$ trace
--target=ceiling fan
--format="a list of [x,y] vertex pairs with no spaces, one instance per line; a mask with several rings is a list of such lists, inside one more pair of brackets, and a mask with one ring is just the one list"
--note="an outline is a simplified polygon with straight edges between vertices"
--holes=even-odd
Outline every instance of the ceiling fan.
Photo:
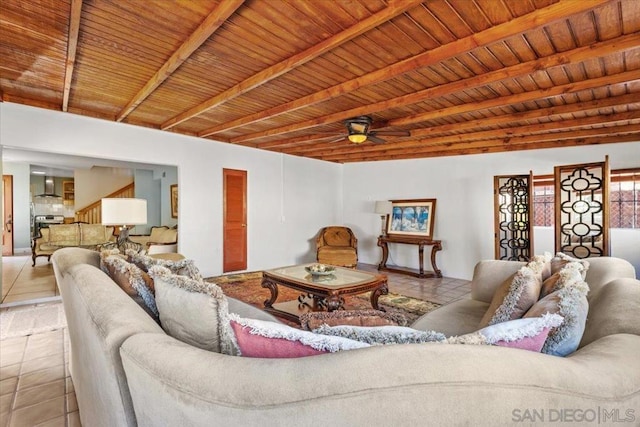
[[344,123],[348,132],[347,138],[351,143],[358,144],[363,143],[368,140],[374,143],[386,143],[384,139],[378,137],[378,135],[397,136],[410,136],[410,131],[371,131],[370,129],[373,122],[372,118],[369,116],[358,116],[344,121]]

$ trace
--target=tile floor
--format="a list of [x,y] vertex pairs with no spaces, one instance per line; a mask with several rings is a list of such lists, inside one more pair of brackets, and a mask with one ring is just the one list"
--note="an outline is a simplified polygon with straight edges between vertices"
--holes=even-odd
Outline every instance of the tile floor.
[[81,426],[75,394],[68,368],[68,337],[64,328],[54,331],[24,337],[10,338],[0,342],[0,427],[31,427],[36,426],[45,427],[70,427]]
[[43,258],[37,258],[36,266],[32,267],[31,256],[2,257],[2,282],[1,303],[5,304],[50,297],[59,296],[53,273],[52,265]]
[[[51,426],[70,427],[81,426],[72,382],[68,370],[68,337],[64,329],[25,337],[7,339],[0,342],[0,427],[16,427]],[[33,299],[59,295],[56,287],[51,265],[39,259],[35,267],[31,267],[31,258],[23,256],[3,257],[2,303],[26,302]],[[390,292],[427,300],[444,305],[459,299],[470,297],[469,281],[450,278],[436,278],[420,279],[396,273],[387,273]],[[377,272],[377,265],[359,264],[358,268],[368,271]]]

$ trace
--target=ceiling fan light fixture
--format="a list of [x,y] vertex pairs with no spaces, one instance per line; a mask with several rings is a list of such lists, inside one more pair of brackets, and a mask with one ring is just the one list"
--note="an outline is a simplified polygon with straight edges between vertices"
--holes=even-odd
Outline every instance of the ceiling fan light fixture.
[[372,119],[368,116],[360,116],[344,121],[348,131],[348,138],[350,142],[355,143],[362,143],[366,141],[368,132],[372,122]]
[[348,137],[349,141],[357,144],[365,142],[367,139],[367,135],[365,134],[349,134]]

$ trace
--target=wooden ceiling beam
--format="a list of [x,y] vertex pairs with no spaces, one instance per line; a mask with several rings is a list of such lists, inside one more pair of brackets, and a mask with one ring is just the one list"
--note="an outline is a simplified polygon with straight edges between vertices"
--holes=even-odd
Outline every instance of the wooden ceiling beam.
[[640,80],[640,69],[637,69],[616,74],[603,76],[592,79],[569,83],[557,86],[490,99],[481,102],[458,105],[415,115],[392,120],[388,122],[389,126],[397,126],[417,123],[439,118],[492,108],[508,106],[515,104],[545,99],[576,92],[598,88],[605,88],[617,84],[622,84],[635,82]]
[[[542,117],[551,117],[566,114],[591,111],[620,106],[636,105],[640,103],[640,93],[633,93],[614,97],[594,100],[590,101],[556,106],[510,114],[505,114],[489,118],[437,126],[420,129],[415,129],[411,130],[411,137],[440,136],[454,131],[459,132],[467,131],[482,127],[488,127],[502,125],[515,125],[519,122],[538,119]],[[287,139],[267,142],[253,145],[256,147],[266,149],[286,147],[293,144],[301,142],[298,138]]]
[[626,106],[630,106],[640,104],[640,93],[630,93],[630,94],[578,103],[567,104],[510,114],[506,114],[488,119],[483,119],[426,128],[413,130],[411,132],[413,137],[419,137],[434,136],[441,133],[454,131],[459,132],[471,130],[480,127],[503,125],[513,125],[523,121],[534,120],[546,117],[553,117],[561,115],[581,112],[596,111],[608,108]]
[[63,86],[63,94],[62,111],[68,111],[68,107],[74,68],[77,49],[78,40],[82,8],[82,0],[72,0],[70,14],[67,48],[67,52],[65,62],[65,74]]
[[[456,92],[526,75],[539,70],[546,70],[569,63],[574,63],[632,49],[639,49],[640,43],[640,33],[634,33],[620,38],[583,47],[567,52],[560,53],[544,58],[519,64],[465,79],[415,92],[410,94],[332,114],[301,123],[304,127],[307,124],[326,124],[361,115],[370,114],[375,112],[417,103],[425,100],[448,95]],[[263,144],[258,142],[258,146],[263,148]]]
[[[440,151],[436,151],[427,153],[409,153],[405,155],[395,155],[371,158],[366,156],[361,158],[353,157],[345,159],[336,160],[332,162],[347,163],[365,161],[375,161],[398,160],[422,158],[432,158],[437,157],[495,153],[539,149],[544,149],[559,148],[577,146],[594,145],[615,143],[634,142],[640,140],[640,133],[632,134],[625,135],[605,136],[600,137],[567,139],[562,141],[548,141],[537,143],[531,143],[513,144],[501,142],[495,145],[473,148],[444,148]],[[324,160],[318,156],[317,160]]]
[[[555,132],[594,126],[616,126],[634,120],[640,120],[640,110],[607,115],[599,115],[570,120],[563,120],[544,123],[538,123],[526,126],[504,128],[477,132],[443,136],[405,142],[371,145],[367,146],[367,152],[371,152],[405,149],[420,149],[427,146],[446,145],[464,142],[488,140],[497,138],[502,139],[520,136],[546,134],[555,134]],[[356,146],[352,145],[344,148],[331,150],[331,154],[337,156],[363,151]],[[309,150],[295,150],[289,154],[306,154],[316,151],[327,151],[327,147],[319,147]]]
[[176,70],[205,42],[211,37],[239,7],[243,4],[245,0],[224,0],[210,13],[196,29],[147,82],[120,112],[117,116],[117,121],[122,121]]
[[161,125],[161,129],[168,129],[218,106],[278,77],[313,59],[403,13],[407,10],[420,4],[423,0],[408,0],[400,2],[394,2],[383,10],[339,33],[307,49],[265,69],[198,105],[168,120]]
[[445,144],[427,145],[421,148],[417,147],[399,149],[391,147],[383,151],[377,151],[375,156],[370,154],[372,150],[368,147],[360,152],[347,155],[336,155],[329,153],[318,158],[330,161],[342,161],[347,159],[358,158],[365,154],[368,159],[391,158],[395,155],[401,155],[424,154],[462,148],[467,149],[474,149],[490,147],[496,145],[501,145],[505,146],[530,143],[555,142],[580,138],[606,137],[611,136],[629,134],[636,134],[640,133],[640,122],[631,124],[613,127],[605,127],[592,129],[574,130],[564,130],[557,132],[535,135],[510,136],[506,135],[502,137],[497,136],[494,138],[481,141],[459,141]]
[[[598,7],[612,0],[598,0],[591,2],[560,2],[522,16],[420,54],[389,66],[299,99],[267,111],[271,114],[279,108],[287,108],[281,112],[288,112],[313,105],[355,90],[361,87],[382,82],[411,71],[438,63],[444,60],[508,38],[526,32],[549,25],[554,22]],[[236,143],[258,139],[262,137],[278,135],[330,123],[320,118],[303,122],[268,130],[231,138],[232,143]],[[210,133],[211,128],[200,133],[201,137],[229,128],[220,128]],[[252,115],[250,121],[244,124],[255,122],[257,115]]]

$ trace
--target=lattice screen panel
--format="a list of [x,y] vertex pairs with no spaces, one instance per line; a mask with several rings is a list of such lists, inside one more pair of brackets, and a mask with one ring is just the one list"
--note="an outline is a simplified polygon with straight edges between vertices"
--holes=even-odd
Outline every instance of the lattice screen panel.
[[577,258],[609,256],[609,167],[608,158],[603,162],[562,166],[555,166],[555,250]]
[[495,259],[506,260],[528,261],[533,256],[533,177],[531,172],[529,175],[494,176],[495,239]]

